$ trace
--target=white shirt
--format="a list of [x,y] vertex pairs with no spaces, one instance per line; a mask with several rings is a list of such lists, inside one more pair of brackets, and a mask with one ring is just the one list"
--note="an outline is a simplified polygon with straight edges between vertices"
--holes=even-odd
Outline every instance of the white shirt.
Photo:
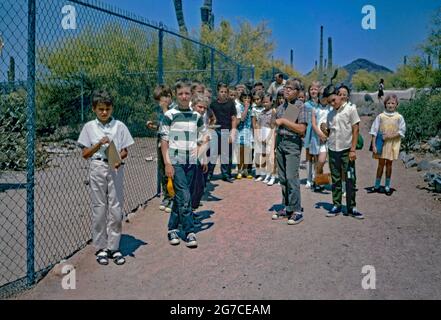
[[284,88],[284,87],[286,83],[286,79],[283,79],[282,83],[280,84],[279,84],[275,81],[271,83],[270,87],[268,88],[267,93],[271,94],[273,97],[273,99],[275,99],[279,91]]
[[[115,142],[116,149],[120,151],[135,143],[127,127],[121,121],[113,119],[108,124],[103,124],[97,119],[93,120],[86,123],[83,128],[78,139],[78,143],[84,147],[89,148],[98,143],[103,137],[107,136],[109,140]],[[107,159],[106,153],[105,152],[109,144],[106,144],[101,146],[99,150],[92,156],[92,159],[100,158]]]
[[333,109],[329,113],[327,119],[328,128],[330,132],[328,140],[328,148],[333,151],[338,152],[352,148],[352,126],[360,122],[360,119],[355,105],[347,102],[337,110]]

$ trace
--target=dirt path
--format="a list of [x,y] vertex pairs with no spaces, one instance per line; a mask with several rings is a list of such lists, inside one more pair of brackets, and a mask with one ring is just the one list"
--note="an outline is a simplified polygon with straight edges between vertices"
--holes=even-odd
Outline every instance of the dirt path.
[[[281,200],[280,186],[269,187],[259,182],[243,180],[229,184],[222,181],[214,181],[213,201],[207,201],[198,213],[202,218],[202,230],[197,233],[199,248],[192,250],[182,244],[177,247],[170,246],[166,238],[168,215],[158,210],[159,199],[154,200],[128,223],[124,223],[123,250],[130,255],[125,266],[99,266],[95,261],[92,247],[88,246],[68,260],[76,267],[76,290],[63,290],[61,286],[62,279],[53,271],[32,289],[16,297],[20,299],[441,299],[441,232],[441,203],[429,193],[415,187],[424,183],[420,175],[415,169],[406,170],[399,160],[394,165],[392,184],[398,190],[390,197],[380,194],[367,194],[364,188],[373,185],[376,163],[367,150],[367,119],[363,118],[362,129],[365,139],[365,149],[358,153],[357,172],[359,191],[357,195],[358,207],[367,219],[361,221],[342,216],[327,219],[325,215],[332,202],[330,192],[316,194],[302,186],[302,201],[305,212],[305,222],[295,226],[286,225],[286,220],[272,221],[270,209]],[[365,264],[374,266],[376,273],[376,290],[362,289],[362,268]],[[301,178],[305,177],[306,171],[301,169]]]

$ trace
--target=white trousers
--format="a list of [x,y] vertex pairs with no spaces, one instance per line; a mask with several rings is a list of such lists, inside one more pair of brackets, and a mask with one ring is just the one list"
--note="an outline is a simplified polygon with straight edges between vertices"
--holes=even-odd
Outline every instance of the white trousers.
[[109,168],[108,164],[102,161],[92,160],[90,167],[90,188],[92,204],[92,227],[93,245],[98,249],[102,249],[119,250],[119,245],[122,231],[123,211],[123,196],[124,166],[122,166],[116,171]]

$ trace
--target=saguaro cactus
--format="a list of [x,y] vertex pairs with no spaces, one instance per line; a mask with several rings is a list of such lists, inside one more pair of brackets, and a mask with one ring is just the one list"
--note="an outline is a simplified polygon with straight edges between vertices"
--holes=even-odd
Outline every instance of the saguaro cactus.
[[319,66],[319,80],[323,81],[323,26],[321,26],[320,29],[320,49]]
[[183,11],[182,0],[173,0],[176,15],[178,24],[180,31],[184,34],[188,34],[188,31],[185,23]]

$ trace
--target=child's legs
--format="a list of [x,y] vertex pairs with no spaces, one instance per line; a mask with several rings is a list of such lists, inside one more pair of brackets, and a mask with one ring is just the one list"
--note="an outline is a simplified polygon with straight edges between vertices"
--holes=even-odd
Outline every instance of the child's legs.
[[386,179],[390,179],[392,174],[392,165],[393,161],[391,160],[385,160],[386,168]]
[[376,175],[376,178],[381,180],[383,174],[383,170],[386,163],[386,161],[387,160],[379,158],[381,159],[378,159],[378,163]]
[[316,171],[318,174],[322,174],[323,173],[323,169],[326,161],[327,156],[327,152],[320,152],[316,160]]
[[175,172],[173,182],[174,189],[176,194],[174,200],[173,206],[169,221],[168,228],[169,231],[178,229],[179,222],[181,222],[185,235],[194,231],[194,224],[191,203],[191,199],[190,186],[195,174],[196,165],[181,164],[173,165]]
[[124,166],[121,166],[117,171],[113,170],[109,170],[110,174],[108,176],[108,195],[109,215],[107,224],[108,240],[108,249],[113,250],[118,250],[121,236],[122,228],[123,213],[124,197],[123,191],[124,171]]
[[167,178],[165,174],[165,166],[162,154],[161,149],[159,146],[157,149],[157,156],[158,162],[157,160],[158,170],[158,174],[159,174],[158,178],[160,179],[160,183],[164,199],[171,199],[171,197],[168,193],[167,188]]
[[254,163],[256,170],[256,176],[258,175],[262,175],[263,173],[263,171],[261,167],[261,163],[262,147],[262,143],[258,141],[255,141],[254,146]]
[[107,249],[107,198],[107,187],[108,189],[107,178],[108,167],[104,162],[92,160],[90,166],[90,192],[92,204],[92,229],[93,245],[98,249]]
[[342,165],[341,152],[336,152],[329,150],[329,164],[331,173],[332,185],[332,196],[334,205],[341,206],[342,202]]

